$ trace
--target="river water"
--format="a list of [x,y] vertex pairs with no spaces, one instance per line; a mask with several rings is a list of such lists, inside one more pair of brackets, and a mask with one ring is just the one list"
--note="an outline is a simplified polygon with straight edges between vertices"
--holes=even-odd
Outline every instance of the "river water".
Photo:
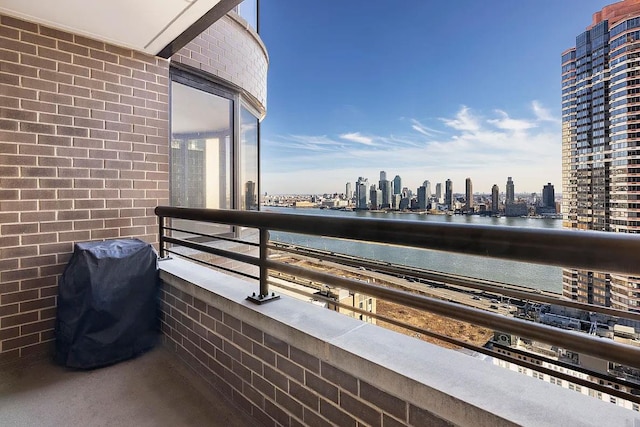
[[[474,256],[369,243],[356,242],[281,232],[271,232],[271,240],[340,253],[443,272],[512,284],[559,293],[562,291],[562,271],[559,267],[493,259]],[[311,215],[361,217],[466,224],[491,225],[538,228],[562,228],[562,219],[515,218],[454,215],[426,215],[403,213],[380,213],[364,211],[350,212],[325,209],[306,209],[263,207],[262,210],[283,213]]]

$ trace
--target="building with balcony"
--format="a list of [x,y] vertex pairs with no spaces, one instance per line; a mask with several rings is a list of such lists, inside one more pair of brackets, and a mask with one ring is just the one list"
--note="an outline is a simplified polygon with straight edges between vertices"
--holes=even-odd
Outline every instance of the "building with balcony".
[[[626,0],[607,6],[593,15],[593,21],[576,39],[576,45],[562,53],[562,101],[563,205],[564,226],[571,229],[632,233],[640,231],[637,178],[640,170],[637,166],[639,155],[637,148],[640,135],[636,131],[640,117],[636,111],[638,84],[636,73],[640,20],[640,1]],[[603,272],[566,270],[563,277],[563,294],[573,300],[637,311],[640,303],[635,291],[640,285],[640,279],[636,277],[615,275]]]

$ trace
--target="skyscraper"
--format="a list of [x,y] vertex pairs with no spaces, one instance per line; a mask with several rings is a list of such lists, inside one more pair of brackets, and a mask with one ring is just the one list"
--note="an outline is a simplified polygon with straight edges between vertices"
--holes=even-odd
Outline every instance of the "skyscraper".
[[513,204],[515,201],[515,195],[514,182],[512,181],[512,177],[508,177],[508,179],[506,185],[506,199],[505,203],[506,205]]
[[432,195],[431,190],[431,186],[430,181],[426,180],[423,182],[423,186],[424,186],[426,190],[426,193],[427,205]]
[[356,184],[356,209],[367,209],[369,200],[369,186],[367,178],[359,177]]
[[445,183],[445,206],[446,204],[448,210],[453,210],[454,206],[453,205],[453,198],[452,181],[448,178]]
[[551,208],[555,208],[555,195],[554,186],[550,183],[546,184],[548,185],[543,186],[542,195],[542,205],[545,207]]
[[[640,0],[628,0],[609,5],[594,14],[591,24],[576,37],[576,45],[562,52],[562,160],[563,226],[572,229],[636,233],[640,231],[640,222],[636,218],[640,213],[638,201],[636,177],[640,172],[640,143],[637,122],[640,118],[637,103],[638,82],[636,53],[631,53],[637,46],[637,41],[640,37]],[[577,301],[608,306],[625,310],[640,311],[640,297],[636,291],[640,284],[640,278],[583,270],[564,269],[563,274],[563,296]]]
[[442,184],[440,183],[436,183],[435,190],[435,196],[437,200],[437,203],[442,203]]
[[494,213],[498,213],[499,211],[499,187],[495,183],[492,187],[492,212]]
[[473,198],[472,183],[471,178],[466,178],[465,185],[465,197],[466,203],[465,207],[466,211],[470,212],[473,211]]
[[345,192],[345,196],[347,200],[351,200],[353,196],[352,186],[351,182],[347,182],[346,185]]
[[400,176],[398,175],[397,174],[393,180],[393,193],[394,195],[399,194],[401,194],[402,188],[402,181]]
[[427,191],[426,187],[423,185],[417,189],[418,199],[418,209],[425,210],[427,209],[428,202]]
[[377,189],[375,185],[376,184],[372,184],[370,188],[370,209],[373,210],[379,209],[381,204],[381,194],[382,194],[381,190]]
[[387,180],[381,180],[379,183],[379,189],[381,192],[381,198],[379,202],[381,208],[390,208],[391,206],[392,186],[392,182]]
[[386,171],[380,171],[380,179],[378,180],[382,181],[386,181],[387,179],[386,175]]

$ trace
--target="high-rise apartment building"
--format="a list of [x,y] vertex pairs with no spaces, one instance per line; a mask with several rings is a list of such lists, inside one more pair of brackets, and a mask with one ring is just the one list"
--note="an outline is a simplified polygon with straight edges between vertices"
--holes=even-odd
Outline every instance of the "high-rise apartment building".
[[440,183],[436,183],[435,190],[435,196],[437,203],[442,203],[442,184]]
[[345,197],[347,200],[351,200],[353,197],[352,183],[351,182],[347,182],[346,184],[345,193]]
[[465,199],[466,201],[465,210],[469,212],[473,211],[473,198],[472,183],[471,178],[466,178],[465,185]]
[[380,171],[380,177],[377,189],[381,192],[381,197],[377,201],[377,207],[385,208],[389,208],[391,205],[392,183],[387,180],[387,176],[386,171]]
[[369,201],[369,186],[367,178],[359,177],[356,183],[356,209],[367,209]]
[[494,213],[498,213],[499,211],[499,187],[495,184],[493,184],[491,192],[492,196],[491,201],[492,199],[492,212]]
[[381,208],[390,208],[391,206],[392,186],[392,182],[387,180],[381,180],[378,187],[381,192],[381,198],[379,202]]
[[506,198],[505,205],[509,205],[514,203],[515,201],[515,194],[514,183],[512,179],[512,177],[508,177],[506,185]]
[[380,189],[376,188],[375,184],[372,184],[370,188],[370,209],[374,210],[379,209],[381,205],[382,193]]
[[551,183],[547,183],[549,184],[543,186],[542,195],[542,205],[545,207],[551,208],[555,208],[555,192],[554,187]]
[[399,194],[401,194],[402,188],[402,181],[400,176],[398,175],[397,174],[393,180],[393,193],[394,195]]
[[453,202],[452,181],[448,178],[445,183],[445,206],[446,204],[448,210],[453,210],[454,208]]
[[426,195],[427,203],[429,202],[432,194],[431,191],[431,185],[429,180],[425,180],[423,183],[424,188],[425,186],[426,191]]
[[427,188],[423,185],[417,189],[418,201],[417,199],[418,205],[418,209],[425,210],[426,210],[428,205]]
[[[594,14],[592,22],[576,39],[576,45],[562,53],[562,158],[563,225],[567,228],[632,233],[640,232],[640,185],[636,182],[640,173],[640,102],[640,91],[640,54],[636,52],[640,45],[640,0],[625,0],[605,7]],[[614,307],[625,310],[640,311],[640,278],[591,271],[566,269],[563,273],[563,295],[576,301]]]

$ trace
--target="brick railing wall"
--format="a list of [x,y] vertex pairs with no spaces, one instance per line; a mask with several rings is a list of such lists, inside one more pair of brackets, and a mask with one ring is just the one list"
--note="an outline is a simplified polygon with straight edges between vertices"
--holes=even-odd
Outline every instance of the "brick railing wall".
[[138,237],[152,243],[157,242],[157,220],[153,212],[155,206],[168,203],[168,61],[57,30],[5,16],[0,16],[0,362],[48,350],[52,339],[56,308],[57,280],[70,256],[74,242],[119,237]]
[[190,284],[164,281],[161,291],[163,339],[196,373],[227,396],[238,406],[264,425],[354,426],[358,425],[389,426],[411,425],[418,426],[448,426],[452,424],[415,405],[341,369],[322,359],[325,343],[318,342],[316,355],[297,348],[294,340],[286,342],[268,333],[269,325],[247,323],[225,310],[226,303],[214,294]]

